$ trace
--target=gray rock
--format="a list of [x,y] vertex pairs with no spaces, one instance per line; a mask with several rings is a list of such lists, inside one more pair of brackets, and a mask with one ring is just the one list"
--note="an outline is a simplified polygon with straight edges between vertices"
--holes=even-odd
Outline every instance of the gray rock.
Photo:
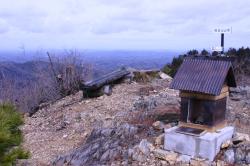
[[129,148],[128,151],[128,157],[131,158],[132,158],[134,151],[133,149]]
[[128,152],[128,156],[132,158],[133,160],[141,162],[145,162],[150,153],[153,149],[154,148],[152,144],[150,143],[145,139],[143,139],[139,144],[133,147],[133,149],[129,149]]
[[145,162],[147,158],[145,155],[138,153],[134,153],[132,157],[133,160],[141,162]]
[[186,163],[190,163],[191,159],[191,156],[185,155],[181,155],[177,158],[177,162]]
[[175,164],[177,161],[178,154],[174,152],[167,152],[165,151],[164,153],[164,150],[158,149],[154,151],[155,158],[156,157],[160,159],[165,160],[171,165],[175,165]]
[[235,88],[230,87],[230,93],[241,93],[241,89],[239,87]]
[[109,96],[112,94],[112,87],[109,85],[105,85],[103,88],[103,93]]
[[[105,128],[97,129],[93,130],[89,137],[87,139],[84,145],[81,146],[77,149],[73,151],[68,154],[62,156],[58,156],[53,162],[52,165],[59,165],[63,163],[67,165],[97,165],[104,164],[104,165],[108,162],[112,162],[117,158],[122,157],[124,153],[122,149],[121,145],[128,147],[132,147],[134,142],[136,142],[137,127],[127,124],[125,124],[120,126],[112,128]],[[143,157],[139,156],[139,159],[143,160]]]
[[246,164],[250,164],[250,151],[248,151],[246,155]]
[[152,124],[152,125],[155,130],[164,130],[164,125],[161,121],[157,121]]
[[101,133],[104,137],[108,137],[111,136],[114,131],[114,130],[109,128],[107,129],[103,129],[101,132]]
[[128,151],[129,155],[131,155],[132,159],[135,161],[143,162],[146,161],[147,157],[146,155],[142,154],[141,149],[140,151],[139,145],[137,145],[131,150]]
[[140,97],[136,102],[135,100],[133,111],[142,111],[142,110],[147,112],[152,111],[157,107],[160,106],[174,106],[178,107],[180,104],[180,98],[179,98],[175,96],[170,95],[167,93],[159,93],[161,94],[150,96],[144,96]]
[[132,136],[136,134],[138,130],[138,128],[134,126],[130,125],[126,123],[127,124],[122,125],[120,129],[122,131],[124,131],[122,132],[126,135],[124,136]]
[[100,161],[105,161],[109,159],[110,151],[111,150],[107,150],[101,157]]
[[152,149],[153,151],[153,147],[154,148],[152,144],[147,141],[146,139],[142,139],[142,140],[139,145],[138,147],[143,154],[148,155],[149,154]]
[[250,143],[249,141],[245,141],[233,146],[235,150],[235,163],[240,164],[244,164],[249,163],[249,157],[250,147]]
[[230,164],[234,164],[235,160],[235,156],[234,151],[233,149],[228,149],[224,154],[224,158],[226,162]]
[[236,88],[230,88],[230,96],[231,100],[233,100],[237,101],[242,100],[249,99],[250,93],[250,87],[248,86],[242,87],[244,86],[239,86]]
[[177,153],[167,151],[160,149],[156,149],[152,151],[154,152],[153,153],[155,157],[163,160],[170,161],[176,161],[178,155],[177,154]]
[[232,142],[234,143],[246,141],[250,141],[250,138],[248,134],[240,133],[236,132],[233,136]]
[[239,164],[240,164],[244,163],[246,155],[244,149],[242,148],[237,148],[235,151],[235,162]]
[[165,160],[165,156],[166,156],[170,153],[166,151],[161,149],[155,149],[153,152],[154,156],[157,158]]
[[159,75],[161,79],[166,79],[170,81],[173,79],[173,78],[166,74],[162,72],[159,72]]
[[234,95],[230,97],[231,100],[238,101],[242,100],[242,96],[238,95]]
[[56,126],[55,130],[58,131],[65,129],[67,124],[63,121],[61,123],[60,122],[58,126]]
[[164,141],[164,134],[163,134],[159,135],[159,136],[155,138],[155,145],[163,145]]
[[228,140],[226,141],[221,144],[221,149],[225,149],[232,145],[232,141],[230,140]]

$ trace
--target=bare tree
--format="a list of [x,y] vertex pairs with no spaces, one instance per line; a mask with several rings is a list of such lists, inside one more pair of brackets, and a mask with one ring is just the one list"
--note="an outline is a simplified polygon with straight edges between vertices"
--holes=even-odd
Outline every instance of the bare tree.
[[40,104],[46,102],[53,102],[65,96],[76,92],[80,90],[82,82],[86,79],[90,77],[92,69],[90,64],[84,63],[81,55],[76,51],[67,51],[66,54],[58,56],[53,56],[48,53],[49,63],[37,60],[32,62],[36,67],[34,72],[35,80],[25,80],[20,86],[20,82],[17,82],[18,78],[14,78],[9,79],[4,76],[4,73],[0,73],[0,91],[1,89],[0,98],[0,103],[5,102],[9,102],[15,104],[16,107],[24,112],[35,112]]
[[64,96],[67,95],[74,93],[80,90],[81,84],[88,78],[89,78],[91,71],[91,67],[89,64],[83,63],[82,57],[79,52],[76,51],[76,50],[66,51],[66,55],[63,55],[59,57],[58,56],[53,58],[49,53],[47,53],[50,63],[51,74],[54,78],[56,86],[59,90],[60,91],[60,95]]

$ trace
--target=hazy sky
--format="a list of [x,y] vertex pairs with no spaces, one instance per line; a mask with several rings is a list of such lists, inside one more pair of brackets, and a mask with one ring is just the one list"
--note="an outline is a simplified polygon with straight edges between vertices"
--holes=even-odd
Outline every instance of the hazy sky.
[[54,48],[59,49],[79,48],[86,49],[159,49],[182,50],[193,48],[208,48],[219,45],[220,41],[220,35],[212,32],[215,27],[233,27],[233,33],[225,35],[225,45],[228,47],[250,46],[250,0],[145,0],[0,0],[0,50],[9,49],[17,49],[22,46],[28,49]]

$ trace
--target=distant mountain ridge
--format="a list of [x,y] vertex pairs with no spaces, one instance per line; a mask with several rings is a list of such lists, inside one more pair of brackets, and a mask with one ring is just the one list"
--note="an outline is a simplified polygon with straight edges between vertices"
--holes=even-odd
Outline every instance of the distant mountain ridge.
[[[35,59],[30,56],[25,56],[26,60],[11,59],[11,55],[4,54],[6,58],[2,58],[0,53],[0,103],[3,101],[11,102],[18,106],[18,108],[24,112],[35,112],[40,103],[56,100],[64,95],[60,92],[66,93],[66,90],[62,91],[58,85],[58,81],[56,76],[62,76],[62,79],[65,79],[67,67],[73,66],[77,68],[82,69],[79,74],[81,74],[80,77],[86,81],[97,78],[103,75],[123,67],[130,67],[141,70],[142,69],[159,69],[171,60],[171,54],[170,56],[164,52],[148,52],[138,51],[134,52],[128,51],[110,51],[100,52],[86,52],[75,59],[71,57],[64,54],[57,53],[57,54],[50,53],[55,71],[53,71],[49,62],[47,55],[39,56]],[[77,63],[71,63],[71,58]],[[8,61],[4,61],[3,59],[9,59]],[[73,55],[79,56],[73,52]],[[63,81],[65,84],[67,81]]]
[[36,72],[38,69],[39,67],[42,71],[43,70],[47,69],[48,65],[48,63],[47,62],[39,61],[30,61],[28,62],[23,63],[9,62],[0,62],[0,81],[3,80],[14,80],[20,83],[22,82],[26,83],[30,81],[35,81],[36,79]]
[[[86,51],[81,54],[83,61],[92,66],[93,73],[93,77],[98,77],[102,75],[117,69],[124,66],[129,67],[140,69],[159,69],[163,67],[166,63],[170,62],[174,54],[175,53],[169,54],[164,51],[127,51]],[[38,56],[37,59],[31,57],[35,57],[30,53],[25,56],[20,56],[16,53],[0,52],[0,80],[4,78],[7,79],[16,79],[20,81],[35,80],[37,76],[35,76],[37,69],[41,69],[48,70],[49,65],[47,55],[45,54],[39,54],[43,56]],[[58,52],[54,55],[60,55],[60,52]]]

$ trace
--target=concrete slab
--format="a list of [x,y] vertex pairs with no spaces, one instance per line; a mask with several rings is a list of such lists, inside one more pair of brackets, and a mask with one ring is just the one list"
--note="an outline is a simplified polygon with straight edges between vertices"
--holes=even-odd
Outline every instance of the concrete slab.
[[207,159],[210,161],[213,161],[215,157],[218,153],[220,150],[221,144],[226,141],[232,138],[234,132],[234,128],[230,126],[221,129],[217,132],[213,133],[208,132],[203,135],[199,137],[175,132],[175,130],[179,127],[173,127],[169,129],[165,129],[164,148],[166,150],[173,151],[194,157],[198,157],[202,158]]

